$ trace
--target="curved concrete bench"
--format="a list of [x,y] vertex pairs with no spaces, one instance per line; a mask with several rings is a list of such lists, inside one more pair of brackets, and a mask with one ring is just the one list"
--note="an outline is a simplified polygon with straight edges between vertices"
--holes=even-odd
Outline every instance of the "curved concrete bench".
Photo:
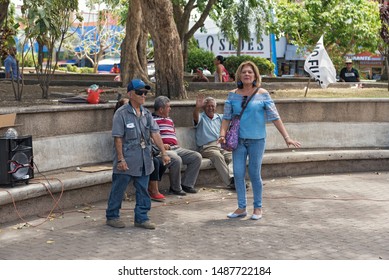
[[[373,155],[377,155],[377,149],[384,149],[389,148],[389,123],[378,122],[372,123],[352,123],[317,122],[313,123],[289,123],[285,124],[290,135],[301,142],[303,146],[302,150],[308,154],[313,154],[317,151],[330,149],[337,150],[338,155],[343,150],[345,155],[349,155],[354,151],[358,154],[358,150],[370,150],[374,151]],[[112,154],[113,140],[110,131],[101,132],[83,133],[50,137],[39,138],[34,140],[34,160],[38,167],[42,171],[51,171],[71,167],[112,161]],[[269,124],[267,128],[267,134],[265,159],[271,157],[290,151],[288,150],[281,136],[273,125]],[[195,139],[195,129],[191,127],[179,127],[176,129],[178,139],[181,146],[193,150],[197,150]],[[213,167],[205,159],[202,169]],[[294,156],[289,154],[287,160],[293,162]],[[331,156],[326,159],[331,161]],[[314,160],[313,156],[308,160]],[[296,157],[302,153],[298,152]],[[266,165],[267,160],[263,161]]]
[[[287,148],[281,136],[273,125],[269,123],[264,161],[264,165],[285,164],[323,162],[359,160],[375,160],[379,162],[388,158],[389,136],[389,123],[376,122],[372,123],[352,123],[317,122],[313,123],[289,123],[285,124],[290,135],[302,143],[304,148],[292,150]],[[34,141],[34,161],[38,168],[42,172],[52,171],[67,168],[111,162],[113,142],[110,131],[83,133],[50,137],[39,138]],[[197,150],[195,142],[195,129],[191,127],[180,127],[176,128],[178,140],[181,146],[193,150]],[[203,159],[201,170],[214,169],[209,159]],[[330,172],[351,172],[350,168],[342,169],[339,163]],[[296,175],[305,170],[296,170],[296,172],[285,174],[278,172],[272,176]],[[271,172],[265,172],[264,177],[271,176]],[[371,165],[370,171],[378,167]],[[357,165],[355,170],[360,170]]]
[[[326,172],[340,172],[367,171],[389,169],[389,165],[382,164],[389,159],[389,123],[352,123],[316,122],[314,123],[289,123],[285,124],[290,135],[302,143],[303,149],[288,149],[279,133],[273,125],[269,123],[265,155],[263,163],[263,177],[292,176],[302,174],[323,173],[320,169],[325,167]],[[111,162],[113,142],[110,131],[40,138],[34,141],[34,161],[41,172],[53,171],[68,168]],[[181,146],[193,150],[197,150],[195,142],[195,129],[191,127],[180,127],[176,128],[178,140]],[[206,178],[199,178],[199,182],[209,182],[218,178],[217,173],[211,172],[209,176],[205,176],[205,172],[201,174]],[[212,162],[208,159],[203,159],[201,170],[214,170]],[[362,164],[363,161],[370,164]],[[274,165],[279,166],[274,169]]]

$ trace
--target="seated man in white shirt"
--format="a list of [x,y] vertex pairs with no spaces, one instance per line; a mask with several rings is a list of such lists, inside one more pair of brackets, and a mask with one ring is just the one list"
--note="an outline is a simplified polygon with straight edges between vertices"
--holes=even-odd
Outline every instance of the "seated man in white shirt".
[[212,76],[212,73],[208,70],[207,66],[204,66],[203,69],[203,74],[206,76]]

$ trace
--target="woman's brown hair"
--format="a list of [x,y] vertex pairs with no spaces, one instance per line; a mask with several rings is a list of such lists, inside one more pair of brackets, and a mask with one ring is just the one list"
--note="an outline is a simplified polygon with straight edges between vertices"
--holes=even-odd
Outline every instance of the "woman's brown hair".
[[236,72],[236,80],[237,82],[241,82],[241,77],[240,77],[242,70],[243,67],[249,65],[253,69],[255,76],[256,86],[260,86],[261,84],[261,76],[258,68],[254,62],[250,61],[243,61],[239,66]]

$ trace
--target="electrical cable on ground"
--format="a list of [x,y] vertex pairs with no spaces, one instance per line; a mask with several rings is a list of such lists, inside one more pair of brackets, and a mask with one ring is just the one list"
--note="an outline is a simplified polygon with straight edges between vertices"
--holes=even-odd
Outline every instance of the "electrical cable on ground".
[[[34,225],[25,220],[20,213],[18,209],[14,198],[12,194],[7,190],[1,190],[7,192],[10,196],[12,200],[13,205],[17,215],[21,221],[22,221],[27,225],[33,227],[37,227],[48,221],[56,208],[57,208],[60,201],[64,192],[64,185],[63,183],[60,179],[56,178],[47,178],[44,174],[40,172],[36,164],[34,162],[34,165],[38,173],[39,174],[45,179],[50,187],[53,188],[50,182],[50,180],[57,180],[61,185],[61,192],[58,198],[59,199],[56,199],[50,189],[46,184],[46,183],[35,179],[32,180],[34,183],[43,185],[46,189],[55,203],[54,204],[54,205],[47,216],[48,217],[45,217],[43,221]],[[63,210],[61,209],[60,213],[63,214]]]

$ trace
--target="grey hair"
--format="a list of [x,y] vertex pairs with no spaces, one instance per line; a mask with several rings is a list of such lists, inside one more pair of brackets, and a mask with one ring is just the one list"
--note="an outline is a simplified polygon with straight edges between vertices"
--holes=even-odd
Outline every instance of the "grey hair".
[[157,111],[161,108],[164,108],[169,102],[170,104],[170,99],[168,97],[164,96],[159,96],[155,99],[154,104],[154,110]]
[[204,100],[204,105],[205,107],[208,103],[213,102],[215,105],[216,108],[217,104],[216,100],[212,97],[206,97]]

